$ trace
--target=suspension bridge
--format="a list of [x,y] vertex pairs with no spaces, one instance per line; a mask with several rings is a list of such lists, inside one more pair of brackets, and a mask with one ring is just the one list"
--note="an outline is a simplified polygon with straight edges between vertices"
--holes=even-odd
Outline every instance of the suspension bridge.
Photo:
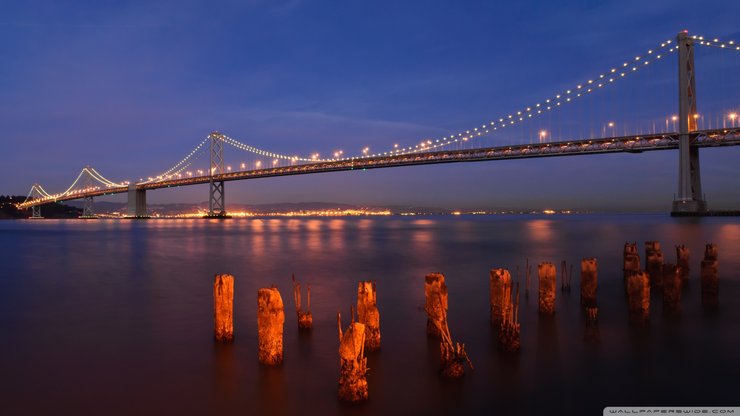
[[[34,184],[24,202],[17,204],[17,209],[32,209],[32,218],[42,218],[40,207],[44,204],[79,199],[85,200],[82,218],[94,218],[93,198],[113,194],[128,193],[128,216],[132,218],[148,218],[146,192],[158,189],[209,183],[209,217],[226,217],[225,182],[270,177],[446,163],[488,161],[542,157],[586,155],[624,152],[635,153],[663,150],[678,150],[677,192],[672,205],[672,213],[676,215],[692,215],[707,212],[707,204],[701,186],[699,148],[740,145],[740,121],[734,112],[727,115],[730,122],[713,128],[699,128],[696,93],[694,51],[698,45],[740,52],[740,43],[689,35],[684,30],[673,40],[668,40],[646,53],[528,107],[460,132],[406,147],[395,145],[385,152],[371,153],[365,147],[359,155],[345,156],[343,151],[335,151],[332,158],[320,158],[317,153],[306,157],[283,154],[253,147],[219,132],[212,132],[181,160],[163,173],[135,182],[109,180],[92,167],[84,167],[69,187],[63,192],[49,193],[39,184]],[[543,141],[546,131],[539,132],[539,143],[486,146],[474,146],[477,138],[522,124],[593,94],[672,54],[676,55],[678,63],[678,114],[672,117],[674,130],[669,128],[669,119],[665,120],[665,130],[658,132],[655,127],[641,134],[609,135],[604,127],[602,137],[557,141]],[[260,157],[255,163],[242,163],[236,170],[225,163],[224,150],[228,147]],[[196,161],[207,153],[208,169],[194,169]]]

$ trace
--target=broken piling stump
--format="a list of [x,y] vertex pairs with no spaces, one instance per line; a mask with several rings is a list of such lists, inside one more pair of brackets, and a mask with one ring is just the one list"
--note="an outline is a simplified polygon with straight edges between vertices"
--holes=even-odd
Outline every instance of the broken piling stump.
[[712,308],[718,306],[718,249],[716,245],[711,243],[706,245],[705,250],[704,258],[701,263],[701,297],[703,306]]
[[425,310],[427,314],[427,334],[439,338],[443,337],[440,331],[443,322],[446,318],[448,306],[448,294],[443,273],[430,273],[425,276]]
[[511,289],[512,289],[510,272],[506,269],[494,269],[490,271],[489,283],[490,299],[490,318],[491,324],[497,327],[503,322],[509,308],[511,308]]
[[546,262],[538,265],[539,293],[538,303],[540,313],[552,315],[555,311],[556,285],[556,267],[551,263]]
[[[435,320],[431,322],[438,326],[437,331],[441,336],[440,344],[441,364],[440,373],[444,376],[450,378],[456,378],[464,375],[464,364],[466,361],[473,370],[473,365],[469,358],[465,349],[465,345],[458,342],[453,342],[449,329],[446,314],[443,314],[441,320]],[[437,304],[436,308],[442,308],[443,301],[441,296],[437,296],[436,300]]]
[[581,307],[596,307],[596,300],[598,281],[597,259],[593,258],[583,258],[581,264],[580,296]]
[[377,306],[377,290],[375,281],[360,281],[358,287],[357,307],[358,321],[365,325],[365,348],[369,351],[374,351],[380,349],[380,342],[381,338],[379,326],[380,315]]
[[367,378],[367,359],[364,355],[365,333],[366,326],[361,323],[354,321],[354,316],[350,325],[344,333],[342,332],[341,315],[337,314],[339,336],[340,376],[338,388],[338,396],[340,400],[354,403],[366,400],[369,396]]
[[305,311],[302,310],[301,294],[301,290],[300,283],[296,280],[294,274],[292,277],[293,282],[293,286],[294,300],[299,330],[306,330],[311,329],[312,325],[312,315],[310,311],[310,286],[307,286],[307,310]]
[[684,246],[686,245],[677,245],[676,248],[676,258],[677,256],[676,265],[680,267],[680,271],[681,279],[685,282],[689,281],[690,274],[690,253],[689,249]]
[[663,280],[662,276],[663,268],[663,263],[664,259],[659,241],[645,241],[646,267],[645,271],[648,273],[652,290],[659,292],[661,291]]
[[283,359],[283,341],[284,309],[283,302],[280,293],[276,287],[262,288],[258,290],[258,343],[259,341],[258,355],[260,363],[271,365],[276,365],[282,363]]
[[640,271],[631,275],[627,278],[627,288],[629,311],[629,319],[631,323],[640,326],[645,324],[649,321],[650,299],[650,281],[647,272]]
[[625,288],[625,292],[627,292],[627,281],[629,276],[640,271],[640,258],[637,252],[637,244],[627,242],[624,247],[623,256],[623,275]]
[[219,342],[232,342],[234,335],[233,320],[234,280],[234,276],[227,274],[215,275],[214,282],[214,316],[215,340]]
[[[519,294],[519,282],[517,282],[514,298],[513,306],[504,308],[504,318],[500,325],[500,330],[498,334],[499,346],[502,350],[509,352],[514,352],[520,350],[520,324],[518,320]],[[512,297],[510,292],[509,297],[510,299]]]

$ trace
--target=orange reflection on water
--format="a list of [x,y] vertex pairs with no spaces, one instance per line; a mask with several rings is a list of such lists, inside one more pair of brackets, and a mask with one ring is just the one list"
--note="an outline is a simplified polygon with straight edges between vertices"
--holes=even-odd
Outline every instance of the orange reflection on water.
[[526,222],[526,228],[530,238],[538,242],[543,243],[551,243],[554,237],[554,232],[552,228],[553,221],[549,220],[541,219],[537,219]]

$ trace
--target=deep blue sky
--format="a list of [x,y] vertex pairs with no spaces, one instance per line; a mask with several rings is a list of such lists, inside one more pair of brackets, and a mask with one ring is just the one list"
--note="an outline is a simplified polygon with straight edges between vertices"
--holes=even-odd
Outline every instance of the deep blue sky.
[[[254,146],[290,154],[329,153],[337,148],[354,155],[366,146],[384,151],[394,143],[409,144],[467,129],[537,102],[648,50],[684,29],[697,34],[740,40],[740,2],[652,1],[495,2],[250,0],[223,2],[24,1],[0,3],[0,132],[3,152],[0,161],[0,193],[26,194],[32,182],[40,182],[50,191],[63,190],[86,163],[113,180],[136,179],[161,172],[176,163],[212,130],[219,130]],[[639,155],[611,155],[431,166],[227,183],[227,201],[248,203],[324,201],[372,204],[411,204],[461,208],[506,207],[599,209],[610,208],[668,209],[676,187],[676,152],[658,152]],[[527,141],[542,127],[563,138],[599,130],[607,120],[617,120],[619,127],[645,128],[675,112],[675,55],[670,60],[569,108],[506,135],[487,138],[485,144]],[[699,110],[718,114],[740,106],[740,52],[713,50],[697,51]],[[702,152],[703,184],[711,207],[740,207],[740,147]],[[207,200],[207,186],[150,192],[152,202],[195,202]]]

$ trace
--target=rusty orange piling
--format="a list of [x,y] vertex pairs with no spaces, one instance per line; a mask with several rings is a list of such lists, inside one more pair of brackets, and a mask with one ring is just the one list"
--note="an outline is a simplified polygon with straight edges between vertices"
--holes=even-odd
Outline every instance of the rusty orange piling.
[[366,326],[361,323],[352,321],[346,331],[342,332],[341,316],[338,311],[337,318],[339,336],[340,376],[338,388],[338,396],[340,400],[354,403],[366,400],[369,396],[369,392],[367,378],[367,359],[364,355],[365,335]]
[[215,275],[214,282],[214,314],[215,340],[219,342],[229,342],[233,341],[234,334],[233,319],[234,285],[234,277],[229,274]]
[[598,264],[596,258],[584,258],[581,262],[580,294],[580,302],[582,307],[592,307],[596,306],[596,299],[598,283]]
[[676,245],[676,264],[680,269],[680,273],[681,279],[685,282],[689,281],[690,273],[690,252],[688,248],[683,245]]
[[425,310],[427,314],[427,334],[439,338],[443,337],[440,331],[442,323],[446,318],[448,306],[448,294],[443,273],[430,273],[425,276]]
[[358,285],[357,306],[358,322],[365,324],[365,349],[372,351],[378,350],[380,347],[381,336],[380,331],[380,315],[377,306],[377,289],[375,281],[361,281]]
[[511,292],[512,288],[510,272],[506,269],[492,269],[490,272],[489,281],[490,303],[490,318],[491,324],[497,327],[503,322],[509,308],[511,308]]
[[663,300],[663,313],[669,315],[676,315],[681,313],[681,301],[682,285],[681,268],[668,263],[663,266],[662,276],[663,278],[662,290]]
[[650,282],[647,272],[640,271],[630,275],[627,279],[627,288],[629,312],[629,316],[630,322],[636,325],[643,325],[649,323],[650,299]]
[[552,315],[555,311],[556,287],[556,267],[551,263],[545,262],[538,265],[539,293],[538,304],[540,313]]
[[282,363],[283,359],[283,341],[284,309],[283,302],[280,293],[276,287],[258,289],[258,355],[260,363],[268,365],[276,365]]
[[[514,352],[520,350],[520,324],[518,320],[519,296],[519,282],[517,282],[513,305],[510,307],[504,307],[504,318],[500,325],[500,330],[498,334],[499,346],[502,350],[509,352]],[[512,297],[511,292],[508,298]]]
[[639,254],[637,252],[637,244],[627,242],[624,247],[623,256],[623,276],[624,280],[625,292],[627,292],[627,281],[629,276],[640,271],[641,267]]
[[649,275],[651,290],[658,292],[661,290],[663,281],[662,275],[663,269],[663,264],[664,260],[660,244],[658,241],[647,241],[645,244],[646,268],[645,270]]

